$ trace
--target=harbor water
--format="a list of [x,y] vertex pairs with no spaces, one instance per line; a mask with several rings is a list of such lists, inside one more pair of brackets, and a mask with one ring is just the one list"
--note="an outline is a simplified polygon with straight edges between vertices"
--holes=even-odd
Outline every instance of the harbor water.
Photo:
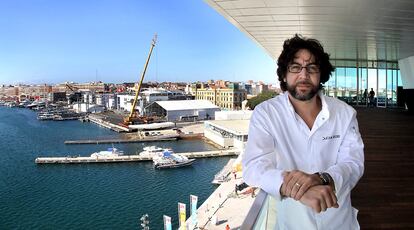
[[[35,112],[25,109],[0,107],[0,229],[141,229],[139,218],[148,212],[150,219],[150,229],[163,229],[163,215],[171,216],[173,220],[173,229],[177,229],[177,202],[187,203],[187,217],[190,194],[199,196],[199,206],[216,188],[211,182],[215,174],[229,161],[228,157],[197,159],[193,166],[167,170],[155,170],[150,162],[38,165],[33,162],[35,158],[41,156],[64,156],[73,155],[88,156],[94,152],[106,149],[112,145],[65,145],[64,140],[71,140],[109,138],[118,138],[119,134],[91,123],[82,123],[78,121],[37,121]],[[176,152],[214,150],[213,146],[207,144],[200,140],[120,144],[113,145],[127,154],[135,154],[148,144],[171,148]]]

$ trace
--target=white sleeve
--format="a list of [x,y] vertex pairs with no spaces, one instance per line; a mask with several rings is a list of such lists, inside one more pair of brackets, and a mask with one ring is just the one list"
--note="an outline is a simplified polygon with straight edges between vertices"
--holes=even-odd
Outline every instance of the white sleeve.
[[271,122],[270,118],[266,112],[259,106],[255,108],[255,109],[251,118],[249,128],[247,145],[242,159],[243,175],[244,180],[248,185],[261,188],[266,192],[273,196],[277,199],[281,199],[280,188],[283,180],[282,175],[283,170],[278,170],[277,167],[274,138],[269,132],[268,124]]
[[338,152],[338,156],[337,163],[329,168],[326,172],[329,173],[334,181],[335,185],[336,192],[339,194],[346,194],[350,192],[354,187],[362,176],[364,171],[364,145],[361,136],[359,132],[358,125],[356,118],[356,112],[354,112],[351,120],[345,132],[345,135],[339,148]]

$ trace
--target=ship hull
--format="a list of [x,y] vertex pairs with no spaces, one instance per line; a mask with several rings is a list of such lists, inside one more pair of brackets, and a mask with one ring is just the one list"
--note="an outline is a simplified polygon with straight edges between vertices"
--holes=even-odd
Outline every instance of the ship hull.
[[194,159],[190,159],[184,162],[176,163],[157,164],[154,165],[154,166],[156,169],[171,168],[185,167],[186,166],[192,165],[192,163],[196,160]]

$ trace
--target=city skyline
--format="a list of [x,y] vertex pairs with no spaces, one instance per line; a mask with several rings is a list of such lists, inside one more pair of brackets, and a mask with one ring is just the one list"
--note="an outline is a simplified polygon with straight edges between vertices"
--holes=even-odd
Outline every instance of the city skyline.
[[145,81],[155,81],[190,82],[222,79],[232,81],[260,80],[266,83],[277,84],[275,61],[260,47],[203,1],[192,1],[188,0],[176,2],[158,0],[154,1],[76,1],[64,2],[34,0],[32,1],[4,1],[0,3],[0,27],[4,30],[0,39],[0,84],[55,84],[65,82],[86,82],[99,81],[111,83],[136,82],[140,77],[154,33],[158,33],[158,40],[149,64]]

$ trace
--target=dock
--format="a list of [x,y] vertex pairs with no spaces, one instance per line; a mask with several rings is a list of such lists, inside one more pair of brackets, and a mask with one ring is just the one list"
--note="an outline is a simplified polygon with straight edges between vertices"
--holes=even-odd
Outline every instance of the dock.
[[129,128],[124,127],[110,122],[105,120],[97,115],[94,115],[92,114],[88,116],[89,121],[94,123],[100,126],[110,129],[119,133],[122,132],[128,132],[130,131]]
[[[84,157],[78,156],[56,157],[39,157],[35,159],[35,163],[40,164],[66,164],[87,163],[114,163],[129,162],[150,161],[153,159],[149,157],[144,157],[137,155],[121,155],[123,156],[99,157]],[[216,150],[212,151],[192,152],[176,153],[182,155],[183,155],[189,158],[206,158],[213,157],[234,156],[240,154],[240,150],[236,149],[229,149],[227,150]]]
[[166,136],[164,137],[147,137],[143,138],[125,139],[113,139],[93,140],[68,140],[63,143],[65,144],[103,144],[122,143],[134,143],[145,142],[164,141],[174,141],[178,139],[178,136]]
[[[197,209],[197,227],[193,226],[191,213],[186,221],[187,229],[197,229],[220,230],[225,229],[226,225],[229,225],[231,229],[240,229],[241,226],[255,200],[255,195],[261,190],[252,188],[246,188],[246,189],[235,194],[235,185],[243,183],[242,171],[237,173],[237,178],[229,177],[229,180],[222,183]],[[254,195],[252,193],[254,189]]]

